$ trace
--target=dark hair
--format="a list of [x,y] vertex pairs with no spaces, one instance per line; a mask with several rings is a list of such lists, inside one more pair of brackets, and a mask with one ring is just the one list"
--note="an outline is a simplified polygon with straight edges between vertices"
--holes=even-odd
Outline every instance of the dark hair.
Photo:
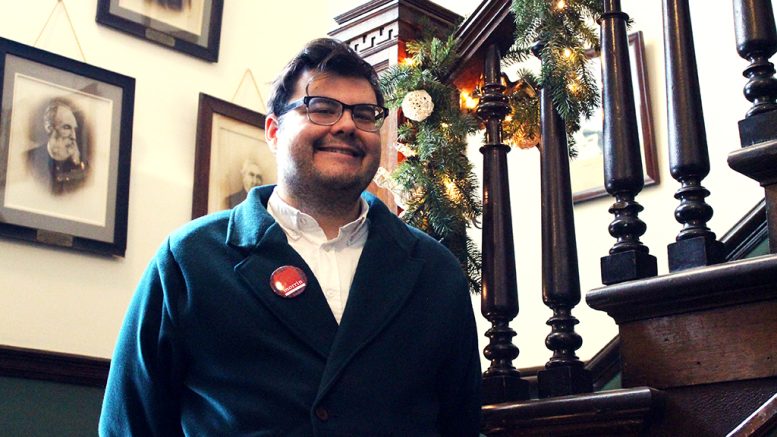
[[376,95],[377,104],[383,107],[384,99],[378,83],[378,78],[374,68],[345,43],[331,38],[321,38],[310,41],[288,64],[272,84],[268,101],[268,112],[279,116],[283,115],[284,111],[294,90],[297,81],[305,71],[314,71],[347,77],[367,79]]

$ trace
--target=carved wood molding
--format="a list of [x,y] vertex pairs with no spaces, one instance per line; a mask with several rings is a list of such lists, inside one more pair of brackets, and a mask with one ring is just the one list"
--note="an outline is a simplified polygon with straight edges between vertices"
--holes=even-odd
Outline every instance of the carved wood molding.
[[105,387],[110,363],[108,359],[22,348],[7,346],[0,346],[0,376],[50,381],[63,383],[96,387]]
[[[428,0],[379,0],[369,2],[335,17],[338,27],[330,32],[329,35],[344,41],[365,59],[372,62],[370,58],[374,56],[396,58],[399,53],[395,50],[385,53],[394,46],[403,45],[406,41],[418,38],[424,30],[431,30],[436,34],[441,35],[446,33],[461,21],[462,17]],[[391,59],[393,66],[399,59]]]
[[448,74],[449,79],[460,88],[465,88],[469,85],[476,82],[482,73],[483,69],[486,49],[492,44],[496,44],[503,55],[514,42],[514,19],[510,8],[511,0],[485,0],[478,7],[459,27],[455,33],[456,42],[456,49],[460,59]]

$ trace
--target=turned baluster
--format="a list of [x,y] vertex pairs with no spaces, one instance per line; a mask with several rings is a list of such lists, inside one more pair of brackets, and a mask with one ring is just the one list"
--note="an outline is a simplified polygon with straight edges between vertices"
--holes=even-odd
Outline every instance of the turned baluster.
[[749,79],[744,88],[744,96],[754,104],[739,123],[740,141],[743,148],[730,154],[728,161],[731,168],[756,180],[764,187],[770,250],[772,254],[777,252],[777,109],[777,82],[774,65],[768,59],[777,52],[777,33],[771,0],[733,0],[737,49],[739,55],[751,62],[742,74]]
[[485,79],[484,93],[477,108],[477,114],[486,124],[486,142],[480,150],[484,157],[483,208],[483,247],[481,311],[485,318],[493,324],[486,334],[490,341],[484,350],[485,357],[491,361],[490,367],[483,374],[483,400],[485,404],[528,399],[528,382],[522,379],[518,370],[511,363],[519,354],[519,349],[511,342],[516,333],[508,324],[519,312],[507,165],[508,146],[502,143],[502,122],[510,111],[507,98],[503,93],[504,87],[500,82],[500,54],[496,45],[490,45],[486,54],[484,75]]
[[592,377],[575,354],[582,344],[582,337],[573,330],[578,321],[570,312],[578,304],[581,298],[573,207],[571,190],[569,157],[565,124],[553,104],[549,91],[543,87],[540,94],[541,120],[541,210],[543,301],[554,312],[547,324],[551,326],[551,333],[546,337],[545,344],[554,354],[538,374],[538,392],[540,398],[593,392]]
[[676,241],[668,246],[669,271],[675,271],[717,263],[723,260],[722,244],[716,240],[715,234],[707,227],[707,222],[712,218],[713,210],[704,200],[711,193],[700,184],[709,172],[710,166],[704,122],[688,0],[663,0],[664,48],[667,77],[666,88],[667,93],[668,139],[670,173],[681,185],[674,195],[681,202],[675,210],[675,219],[684,226],[676,237]]
[[742,74],[749,79],[744,88],[744,95],[754,105],[747,113],[747,117],[777,109],[777,80],[774,76],[775,72],[774,65],[768,60],[777,50],[777,34],[771,0],[734,0],[735,30],[738,54],[751,63]]
[[604,0],[604,11],[601,21],[602,81],[602,104],[604,116],[603,143],[604,151],[604,179],[606,191],[616,198],[609,210],[615,217],[609,226],[609,232],[617,241],[606,256],[601,259],[602,282],[609,285],[625,281],[654,276],[657,272],[656,258],[649,254],[649,249],[639,240],[646,230],[646,225],[637,215],[644,209],[635,199],[644,186],[638,129],[630,69],[626,23],[629,17],[621,11],[620,0]]

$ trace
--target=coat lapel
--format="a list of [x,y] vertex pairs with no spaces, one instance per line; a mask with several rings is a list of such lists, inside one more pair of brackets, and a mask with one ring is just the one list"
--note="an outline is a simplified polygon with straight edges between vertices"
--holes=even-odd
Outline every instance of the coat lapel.
[[[236,271],[246,279],[259,299],[289,330],[319,353],[325,359],[328,355],[337,330],[337,323],[314,275],[299,254],[288,246],[285,236],[278,226],[274,225],[270,227],[254,253],[245,260],[236,266]],[[292,298],[284,298],[275,294],[271,287],[271,276],[276,269],[283,266],[292,266],[300,268],[307,276],[307,285],[302,293]]]
[[[328,357],[337,329],[337,323],[316,279],[306,263],[287,243],[286,236],[267,211],[265,206],[275,186],[264,186],[252,189],[245,201],[233,209],[227,235],[227,244],[246,251],[247,257],[235,267],[235,271],[245,279],[257,297],[279,320],[289,331],[311,347],[324,358]],[[307,288],[298,296],[291,298],[283,298],[275,294],[271,288],[270,279],[275,269],[287,265],[301,268],[307,277]]]
[[[318,399],[322,398],[330,388],[349,361],[387,326],[401,309],[413,290],[423,265],[423,260],[410,258],[410,253],[406,244],[401,246],[386,228],[371,224],[369,237],[360,258],[347,303],[319,388]],[[405,237],[404,244],[409,240]]]

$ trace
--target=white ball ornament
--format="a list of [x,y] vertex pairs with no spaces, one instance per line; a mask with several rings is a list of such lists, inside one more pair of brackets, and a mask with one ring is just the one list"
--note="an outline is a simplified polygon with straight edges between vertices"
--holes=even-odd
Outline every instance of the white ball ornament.
[[430,95],[424,90],[416,90],[407,93],[402,102],[401,106],[404,116],[410,120],[419,122],[424,120],[432,114],[434,108],[434,104]]

